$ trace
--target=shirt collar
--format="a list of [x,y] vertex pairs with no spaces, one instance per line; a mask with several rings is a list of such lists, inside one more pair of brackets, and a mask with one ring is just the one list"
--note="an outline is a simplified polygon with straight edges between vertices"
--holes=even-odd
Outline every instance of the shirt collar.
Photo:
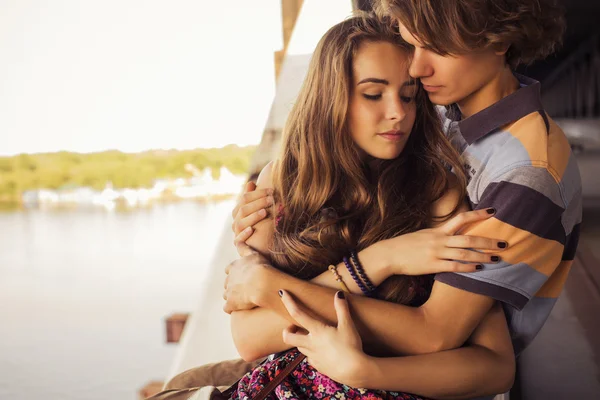
[[468,144],[470,145],[479,139],[507,124],[515,121],[533,112],[544,110],[543,109],[540,92],[540,83],[533,79],[517,74],[515,74],[521,85],[521,88],[481,111],[464,120],[460,120],[461,115],[457,105],[453,104],[447,107],[446,112],[446,117],[454,121],[458,121],[458,126],[462,135]]

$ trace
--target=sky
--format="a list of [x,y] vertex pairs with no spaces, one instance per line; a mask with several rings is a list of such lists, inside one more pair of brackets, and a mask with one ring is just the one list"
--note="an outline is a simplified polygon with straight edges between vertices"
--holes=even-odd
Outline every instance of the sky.
[[219,147],[232,143],[243,145],[259,143],[274,94],[274,52],[282,47],[280,0],[176,0],[0,0],[0,155],[67,150],[81,152],[91,152],[112,149],[135,152],[151,149],[180,149]]

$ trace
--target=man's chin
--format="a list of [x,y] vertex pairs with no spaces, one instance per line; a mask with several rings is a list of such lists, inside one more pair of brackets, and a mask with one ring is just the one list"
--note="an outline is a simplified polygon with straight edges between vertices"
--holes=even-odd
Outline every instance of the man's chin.
[[429,100],[435,105],[438,106],[448,106],[455,103],[456,101],[440,94],[441,93],[428,93]]

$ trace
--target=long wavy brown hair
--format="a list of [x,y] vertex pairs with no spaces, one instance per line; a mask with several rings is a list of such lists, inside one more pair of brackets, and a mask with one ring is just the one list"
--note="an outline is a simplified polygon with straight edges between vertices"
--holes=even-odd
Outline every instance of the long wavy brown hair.
[[[459,156],[444,136],[437,111],[419,84],[416,96],[416,121],[404,151],[397,159],[365,163],[349,133],[348,110],[353,84],[353,59],[361,43],[386,41],[395,45],[409,56],[408,47],[398,33],[398,28],[390,18],[367,15],[358,15],[335,25],[321,39],[312,57],[305,80],[285,126],[281,154],[274,170],[275,200],[285,208],[274,233],[270,250],[273,263],[281,270],[304,279],[309,279],[325,271],[330,264],[337,264],[352,250],[359,251],[379,241],[427,227],[432,219],[431,206],[449,189],[448,168],[456,171],[464,195],[465,180]],[[378,288],[378,297],[408,305],[413,297],[414,278],[406,276],[391,277]]]

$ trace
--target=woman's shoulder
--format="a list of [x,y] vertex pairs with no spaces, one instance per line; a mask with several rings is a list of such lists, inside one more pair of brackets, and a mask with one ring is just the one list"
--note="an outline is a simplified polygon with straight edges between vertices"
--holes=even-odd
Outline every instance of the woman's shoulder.
[[259,175],[256,184],[258,189],[266,189],[273,188],[273,180],[274,170],[276,166],[277,160],[272,160],[264,166]]
[[446,220],[458,212],[462,211],[466,211],[467,207],[465,201],[463,192],[458,178],[452,173],[448,171],[446,178],[448,183],[446,192],[437,200],[432,205],[432,212],[431,214],[435,222],[439,222],[440,219]]

